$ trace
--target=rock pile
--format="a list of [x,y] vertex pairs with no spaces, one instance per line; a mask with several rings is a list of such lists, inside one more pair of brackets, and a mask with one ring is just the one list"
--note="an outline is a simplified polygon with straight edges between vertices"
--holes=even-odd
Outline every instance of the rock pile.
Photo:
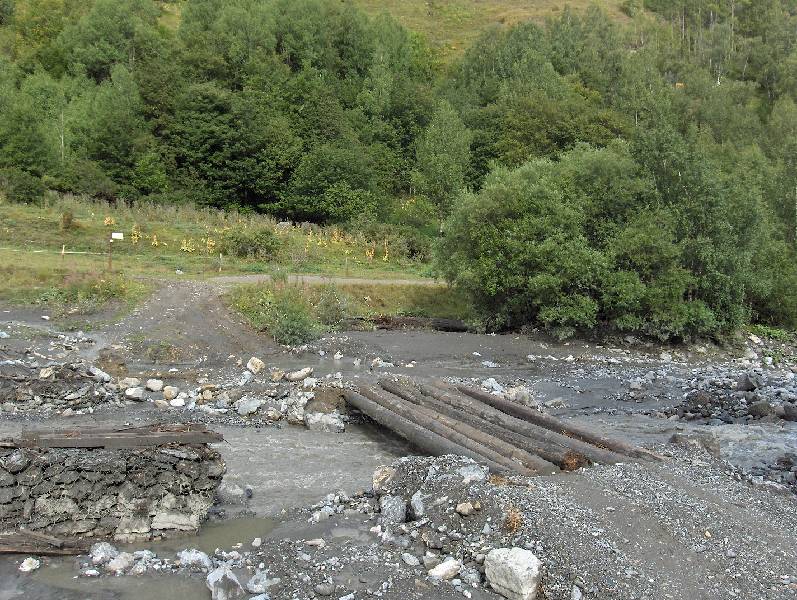
[[130,449],[68,448],[0,448],[0,533],[13,531],[21,527],[61,536],[112,537],[122,542],[168,535],[172,532],[197,530],[213,503],[215,494],[226,468],[218,452],[204,445],[175,445],[170,447]]
[[7,412],[91,411],[97,406],[111,402],[118,402],[117,386],[111,382],[111,376],[96,367],[80,362],[41,366],[35,361],[13,360],[5,360],[0,363],[0,408]]
[[[264,371],[265,365],[254,356],[247,363],[247,369],[235,380],[224,383],[205,382],[192,389],[182,391],[173,386],[163,386],[160,380],[149,380],[143,388],[139,379],[127,378],[119,382],[128,397],[144,401],[150,399],[163,409],[172,408],[200,411],[210,416],[231,418],[238,421],[272,423],[282,421],[298,425],[303,424],[314,431],[344,432],[346,419],[344,415],[345,403],[341,394],[342,378],[339,374],[328,376],[322,380],[313,377],[313,369],[309,367],[290,372],[279,370]],[[160,387],[156,392],[151,393],[153,387]]]
[[756,421],[776,421],[780,419],[790,421],[797,421],[797,376],[792,370],[780,372],[761,369],[753,369],[734,376],[731,372],[704,373],[690,382],[690,388],[681,404],[669,411],[670,415],[674,414],[685,420],[703,420],[714,424],[729,423],[744,423]]

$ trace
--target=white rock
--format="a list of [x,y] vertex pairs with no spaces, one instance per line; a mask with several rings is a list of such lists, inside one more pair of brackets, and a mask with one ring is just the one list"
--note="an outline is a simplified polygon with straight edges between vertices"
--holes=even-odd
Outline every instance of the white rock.
[[462,562],[449,556],[448,558],[441,563],[428,571],[429,576],[445,580],[450,580],[457,576],[462,566]]
[[109,374],[94,366],[89,367],[89,372],[93,377],[99,381],[106,383],[110,382],[112,378]]
[[119,381],[118,384],[121,389],[131,388],[134,387],[138,387],[141,383],[139,379],[131,377],[127,377]]
[[415,556],[409,553],[403,553],[402,558],[403,562],[409,566],[415,567],[420,565],[420,560]]
[[125,396],[129,399],[138,401],[143,400],[144,396],[144,387],[133,387],[125,389]]
[[212,568],[212,562],[207,554],[197,549],[186,549],[176,554],[180,561],[181,565],[194,570],[210,571]]
[[247,416],[256,413],[263,403],[263,400],[256,398],[243,398],[235,404],[237,413],[241,416]]
[[307,367],[300,370],[284,374],[284,379],[288,381],[294,382],[301,381],[313,374],[313,367]]
[[209,573],[206,579],[206,585],[211,592],[211,596],[212,600],[232,600],[245,597],[245,593],[240,583],[234,573],[225,565],[217,568]]
[[164,386],[163,381],[158,379],[148,379],[145,385],[146,389],[153,392],[157,392],[162,390]]
[[180,397],[178,397],[169,401],[169,405],[173,407],[178,408],[184,407],[186,403],[184,398]]
[[107,542],[99,542],[91,545],[90,554],[91,558],[94,565],[104,564],[119,555],[119,551],[114,546]]
[[318,431],[338,433],[342,433],[345,429],[345,425],[340,416],[336,413],[327,414],[321,413],[304,413],[304,422],[307,428],[313,431]]
[[179,394],[179,388],[174,386],[165,386],[163,389],[163,396],[165,400],[170,401],[176,398]]
[[132,567],[134,562],[134,558],[132,554],[125,552],[121,552],[114,558],[105,565],[106,571],[118,574],[123,573]]
[[262,544],[262,539],[259,537],[257,537],[252,540],[251,545],[251,546],[255,548],[259,548]]
[[41,369],[39,374],[39,378],[42,379],[47,379],[51,377],[54,373],[54,368],[52,367],[46,367],[42,369]]
[[380,493],[388,483],[392,481],[397,472],[396,468],[389,466],[379,466],[374,472],[372,476],[372,488],[375,493]]
[[489,469],[474,463],[475,464],[461,467],[456,471],[463,477],[462,483],[466,485],[474,482],[485,481],[488,477]]
[[278,583],[281,579],[277,578],[270,579],[265,571],[257,571],[248,581],[245,587],[250,594],[258,594],[267,592],[268,588]]
[[256,357],[251,357],[247,363],[246,368],[253,374],[258,374],[265,366],[263,361]]
[[513,548],[501,548],[490,551],[485,560],[485,577],[495,591],[510,600],[534,600],[537,596],[541,575],[541,563],[533,553],[528,550],[517,547]]
[[24,572],[30,572],[39,568],[40,566],[40,561],[33,557],[28,557],[23,560],[19,567],[19,571]]
[[304,378],[303,385],[304,389],[314,389],[318,382],[317,378],[309,377],[305,379]]

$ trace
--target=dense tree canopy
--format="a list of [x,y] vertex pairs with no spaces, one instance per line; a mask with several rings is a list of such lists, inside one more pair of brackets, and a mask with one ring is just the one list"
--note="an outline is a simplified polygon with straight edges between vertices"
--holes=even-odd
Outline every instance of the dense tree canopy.
[[624,2],[630,23],[619,25],[595,7],[579,15],[568,10],[542,26],[530,23],[487,31],[456,63],[442,67],[422,39],[386,16],[368,18],[350,3],[333,0],[186,0],[178,3],[179,20],[165,26],[163,3],[152,0],[0,0],[0,184],[8,198],[32,201],[46,188],[122,201],[184,202],[265,212],[296,221],[385,223],[419,238],[438,237],[438,270],[469,293],[493,327],[512,327],[536,321],[564,332],[603,325],[665,337],[718,334],[751,320],[797,326],[797,273],[797,0],[649,0]]

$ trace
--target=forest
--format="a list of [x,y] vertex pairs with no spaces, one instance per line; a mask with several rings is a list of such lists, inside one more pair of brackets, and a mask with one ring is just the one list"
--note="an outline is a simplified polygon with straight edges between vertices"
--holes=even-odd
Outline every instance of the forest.
[[[38,203],[46,192],[82,195],[114,203],[188,204],[271,214],[277,219],[401,233],[417,260],[431,260],[436,274],[468,294],[486,327],[497,331],[542,325],[560,336],[602,328],[668,339],[722,336],[750,323],[797,328],[797,0],[627,0],[621,4],[627,20],[621,23],[595,7],[582,11],[566,9],[548,21],[490,28],[464,53],[445,62],[421,34],[406,29],[387,13],[370,17],[348,0],[188,0],[177,4],[147,0],[0,0],[0,193],[7,202]],[[176,23],[163,19],[165,7],[180,13]]]

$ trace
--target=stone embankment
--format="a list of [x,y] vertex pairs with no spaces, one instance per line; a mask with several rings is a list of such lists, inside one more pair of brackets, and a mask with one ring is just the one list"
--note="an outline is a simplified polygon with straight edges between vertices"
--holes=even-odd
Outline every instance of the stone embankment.
[[207,515],[225,470],[225,465],[217,451],[204,445],[175,445],[164,447],[106,449],[102,448],[0,448],[0,533],[11,533],[23,528],[63,537],[110,537],[119,541],[150,539],[179,531],[196,531]]

